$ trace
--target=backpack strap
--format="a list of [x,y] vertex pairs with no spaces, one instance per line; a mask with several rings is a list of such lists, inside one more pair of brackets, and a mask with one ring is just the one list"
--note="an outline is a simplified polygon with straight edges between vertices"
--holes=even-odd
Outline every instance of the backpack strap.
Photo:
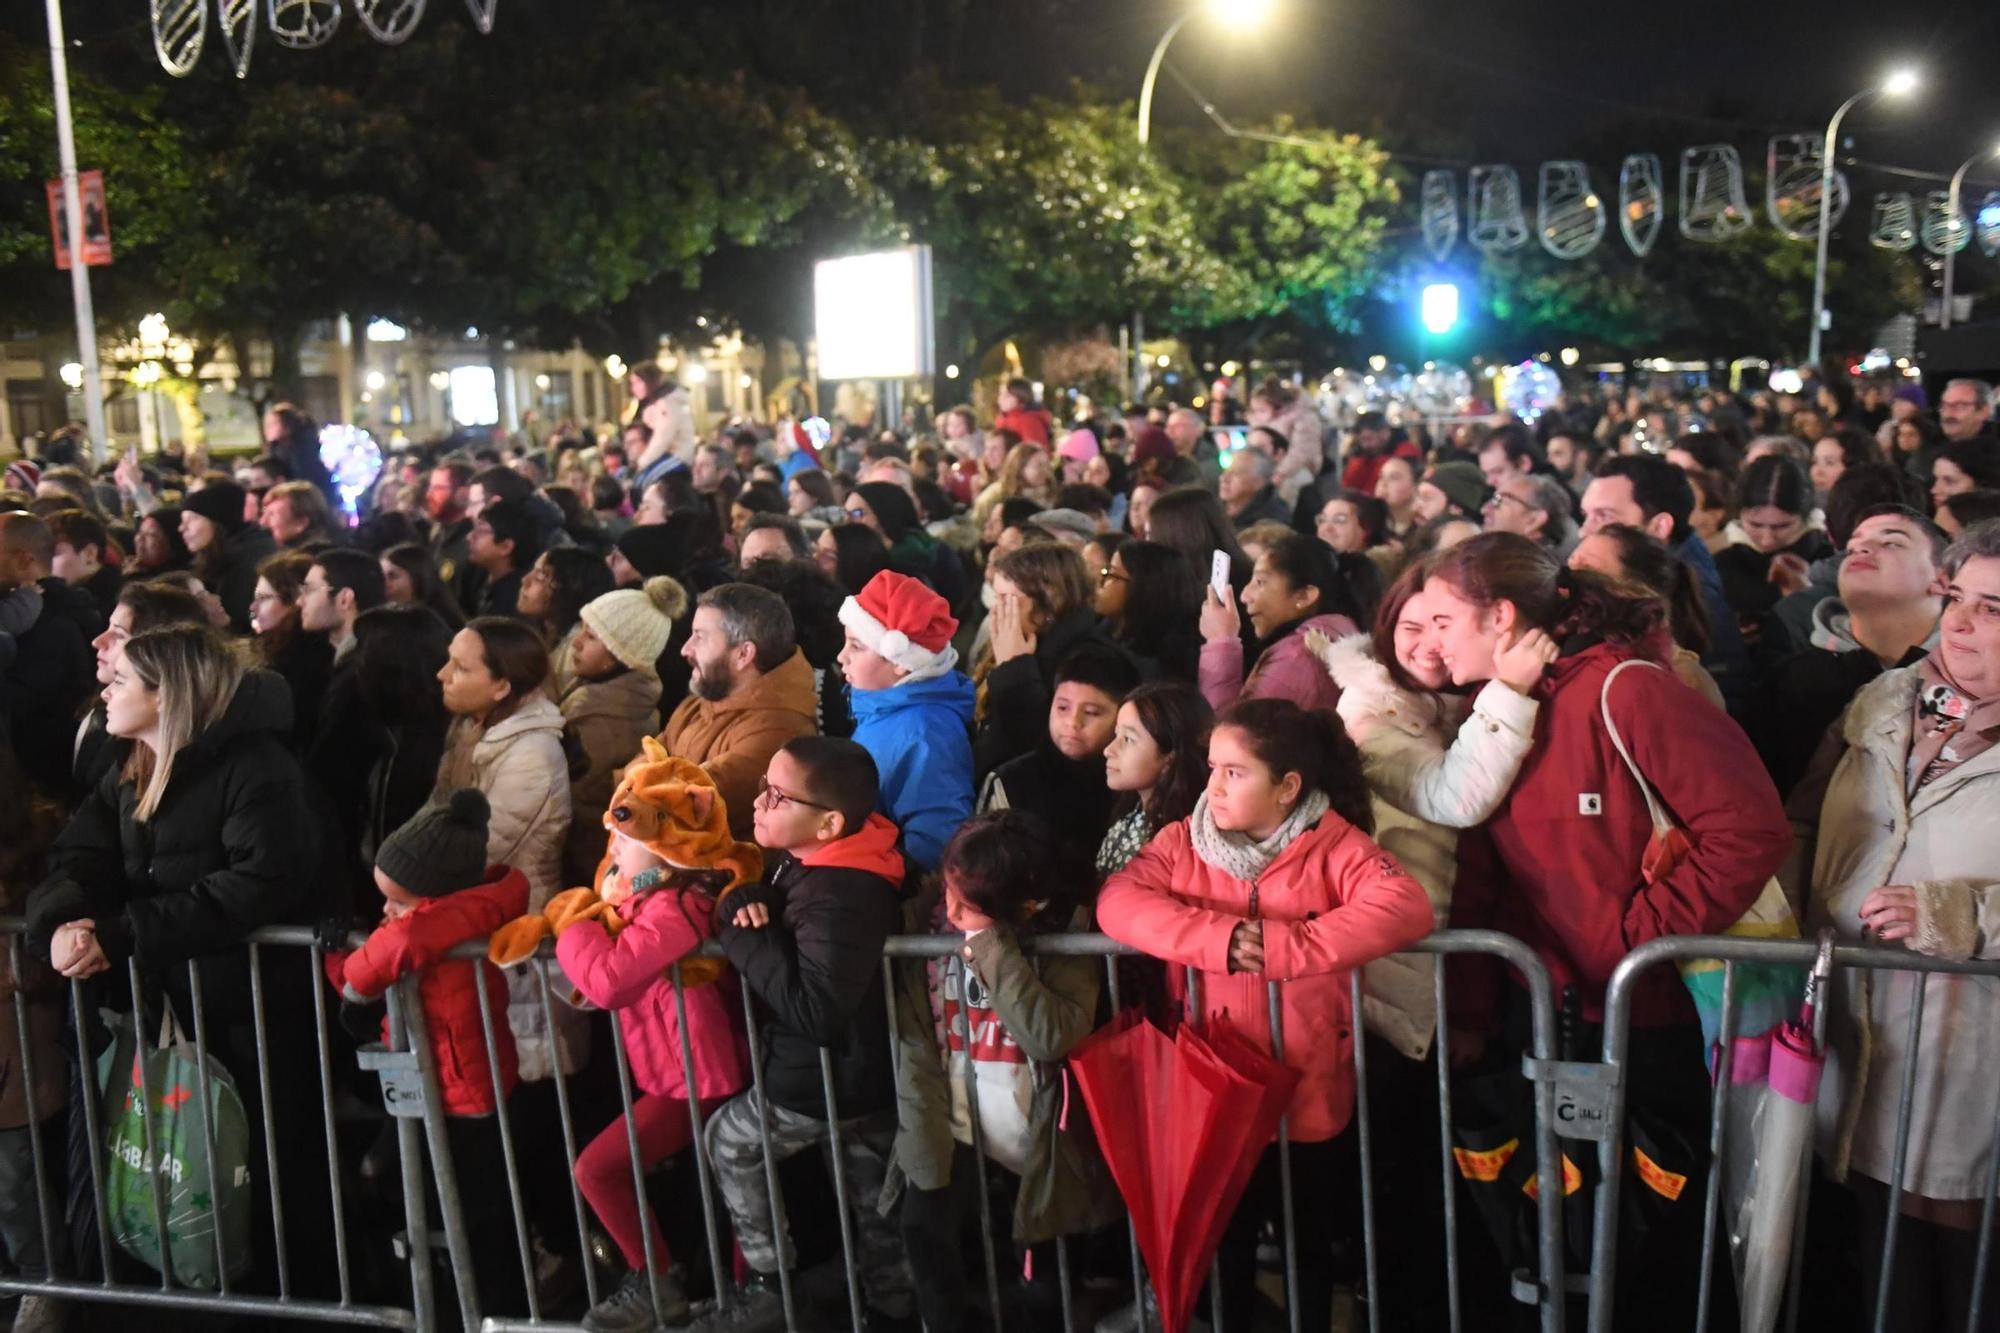
[[1609,702],[1611,687],[1618,676],[1629,668],[1636,667],[1665,670],[1656,664],[1642,659],[1634,658],[1621,663],[1610,671],[1605,679],[1600,700],[1601,716],[1612,743],[1644,797],[1655,832],[1664,833],[1674,827],[1673,821],[1632,757],[1612,717]]

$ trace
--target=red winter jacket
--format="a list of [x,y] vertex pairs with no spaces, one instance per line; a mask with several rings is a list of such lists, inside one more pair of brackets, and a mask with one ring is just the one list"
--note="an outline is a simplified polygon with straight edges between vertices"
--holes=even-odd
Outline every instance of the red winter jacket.
[[1405,440],[1382,452],[1374,454],[1353,453],[1347,459],[1342,474],[1342,489],[1357,490],[1372,497],[1382,468],[1387,459],[1394,457],[1410,460],[1421,475],[1422,451],[1411,441]]
[[[1516,936],[1536,950],[1550,969],[1558,1000],[1565,985],[1578,986],[1588,1020],[1600,1019],[1605,986],[1618,962],[1633,948],[1659,936],[1718,933],[1738,921],[1784,858],[1793,837],[1780,800],[1755,751],[1737,724],[1667,670],[1636,668],[1620,675],[1611,691],[1611,714],[1638,767],[1688,837],[1691,853],[1665,880],[1646,886],[1639,867],[1653,831],[1643,796],[1611,742],[1599,709],[1605,678],[1631,651],[1600,644],[1558,660],[1541,683],[1534,745],[1506,800],[1486,826],[1500,867],[1485,874],[1462,865],[1453,900],[1452,925],[1493,928]],[[1633,1021],[1641,1027],[1694,1020],[1694,1010],[1675,968],[1662,965],[1642,978],[1634,995]]]
[[[1294,1141],[1325,1141],[1344,1131],[1351,1117],[1355,1097],[1349,972],[1425,937],[1434,924],[1426,892],[1388,852],[1332,811],[1282,852],[1252,885],[1208,864],[1194,851],[1188,819],[1166,827],[1101,889],[1096,909],[1100,928],[1113,938],[1178,966],[1167,969],[1176,1000],[1185,994],[1185,966],[1199,969],[1204,1022],[1229,1026],[1260,1051],[1271,1049],[1267,981],[1280,980],[1285,1062],[1304,1072],[1289,1109],[1289,1132]],[[1244,919],[1263,919],[1264,974],[1229,971],[1229,940]]]
[[528,880],[519,870],[495,865],[485,872],[487,884],[424,900],[403,917],[383,922],[355,952],[328,954],[327,971],[335,987],[372,1001],[413,970],[422,970],[419,992],[446,1114],[458,1116],[490,1115],[495,1108],[492,1068],[487,1057],[475,977],[484,977],[504,1092],[510,1095],[517,1080],[517,1053],[507,1018],[508,990],[504,974],[485,960],[441,959],[452,947],[483,938],[528,911]]
[[1046,448],[1051,445],[1052,415],[1044,408],[1019,408],[997,415],[993,425],[994,430],[1006,429],[1014,431],[1026,443],[1034,443]]
[[[555,951],[562,969],[583,999],[600,1008],[620,1011],[620,1025],[634,1077],[644,1092],[687,1100],[680,1025],[670,968],[714,933],[714,900],[695,889],[663,884],[635,895],[619,908],[627,923],[615,938],[596,920],[576,922],[560,934]],[[738,979],[733,972],[725,972],[711,984],[683,987],[696,1092],[710,1107],[737,1093],[750,1081]]]

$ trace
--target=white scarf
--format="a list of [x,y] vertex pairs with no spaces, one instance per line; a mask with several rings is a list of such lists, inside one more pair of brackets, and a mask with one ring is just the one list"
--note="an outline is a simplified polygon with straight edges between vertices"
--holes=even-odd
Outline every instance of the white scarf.
[[1204,863],[1247,883],[1252,883],[1306,830],[1314,825],[1331,808],[1327,797],[1315,788],[1308,792],[1269,838],[1258,841],[1241,832],[1219,830],[1211,817],[1205,790],[1198,799],[1190,821],[1190,834],[1195,853]]

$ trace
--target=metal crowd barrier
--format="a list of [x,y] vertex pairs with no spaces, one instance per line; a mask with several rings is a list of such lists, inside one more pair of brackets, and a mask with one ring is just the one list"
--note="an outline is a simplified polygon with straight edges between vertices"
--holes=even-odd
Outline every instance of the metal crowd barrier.
[[[390,992],[391,1043],[361,1050],[361,1065],[379,1076],[401,1159],[409,1308],[357,1300],[351,1278],[344,1167],[334,1121],[335,1099],[322,948],[304,928],[255,931],[247,945],[259,1071],[256,1085],[238,1089],[261,1104],[276,1266],[272,1290],[246,1291],[226,1273],[215,1292],[193,1291],[164,1273],[157,1284],[113,1277],[134,1263],[115,1260],[105,1208],[102,1115],[95,1095],[82,1098],[84,1124],[103,1278],[94,1282],[59,1276],[55,1199],[48,1197],[40,1119],[31,1101],[29,1119],[49,1276],[0,1278],[0,1292],[426,1331],[438,1327],[426,1156],[443,1204],[438,1221],[456,1288],[458,1327],[496,1332],[569,1327],[542,1309],[513,1117],[502,1091],[494,1013],[484,985],[477,986],[516,1254],[476,1253],[457,1184],[461,1170],[492,1171],[496,1164],[455,1162],[414,974]],[[263,954],[295,950],[309,966],[338,1300],[302,1297],[294,1289],[283,1183],[299,1164],[281,1163],[272,1128],[271,1038],[266,1016]],[[1479,1312],[1514,1300],[1536,1307],[1543,1333],[1562,1333],[1565,1315],[1561,1190],[1541,1189],[1536,1202],[1538,1273],[1515,1274],[1511,1292],[1475,1292],[1470,1310],[1461,1282],[1449,1056],[1443,1038],[1449,991],[1445,967],[1432,968],[1438,1026],[1432,1052],[1440,1101],[1443,1242],[1451,1330],[1490,1325]],[[1443,931],[1410,950],[1438,956],[1484,954],[1510,966],[1528,990],[1533,1042],[1522,1075],[1534,1085],[1534,1152],[1540,1181],[1564,1178],[1557,1138],[1556,1017],[1548,973],[1533,952],[1514,938],[1487,931]],[[1367,1322],[1371,1333],[1403,1325],[1381,1300],[1368,1066],[1363,1031],[1361,974],[1350,978]],[[831,1053],[822,1047],[820,1068],[831,1128],[821,1150],[829,1158],[838,1214],[846,1309],[855,1333],[864,1328],[858,1245],[843,1137],[859,1127],[838,1117]],[[552,1077],[586,1296],[593,1305],[604,1295],[591,1255],[590,1219],[574,1169],[580,1147],[569,1082],[557,1062]],[[688,1106],[710,1276],[720,1300],[732,1294],[704,1130],[709,1111],[690,1085]],[[1285,1300],[1291,1333],[1300,1333],[1300,1266],[1329,1259],[1298,1253],[1290,1126],[1281,1122],[1278,1139]],[[649,1275],[664,1241],[655,1232],[632,1114],[636,1097],[618,1014],[612,1013],[613,1055]],[[1121,999],[1117,958],[1131,952],[1102,935],[1056,935],[1023,941],[1028,953],[1102,956],[1106,993],[1115,1012]],[[955,935],[892,937],[881,960],[895,1060],[896,961],[956,956],[961,942]],[[519,1264],[527,1317],[482,1310],[475,1280],[479,1264],[511,1262]],[[977,1174],[985,1293],[997,1324],[1004,1319],[984,1169]],[[773,1233],[785,1255],[791,1248],[768,1113],[760,1127]],[[551,977],[552,949],[546,944],[528,964],[544,1020],[553,1033],[561,974]],[[1063,1330],[1079,1331],[1069,1244],[1059,1238],[1056,1247]],[[1154,1330],[1136,1237],[1130,1230],[1130,1276],[1139,1333]],[[766,1108],[754,998],[743,988],[752,1084]],[[201,1056],[208,1054],[199,968],[190,964],[191,1034]],[[801,1302],[788,1264],[781,1264],[778,1284],[788,1327],[798,1328]],[[1282,1059],[1285,1043],[1278,980],[1268,983],[1271,1052]],[[149,1161],[157,1161],[153,1102],[141,1079],[136,1087],[145,1109]],[[22,974],[21,921],[0,920],[19,978]],[[683,1067],[692,1067],[684,994],[675,978]],[[984,1163],[976,1090],[966,1089],[974,1153]],[[1220,1281],[1213,1281],[1209,1314],[1213,1333],[1249,1333],[1223,1327]],[[16,995],[14,1010],[25,1059],[30,1059],[26,998]],[[145,988],[135,965],[125,980],[136,1013]],[[154,1223],[166,1235],[165,1207],[154,1171]],[[79,1027],[78,1054],[89,1080],[96,1070]],[[482,944],[454,949],[451,957],[483,958]],[[71,982],[70,1001],[81,1012],[85,983]],[[197,1120],[204,1148],[212,1135],[206,1110]],[[971,1048],[963,1004],[955,1023]],[[650,1292],[656,1315],[662,1310],[656,1277]],[[1198,1004],[1198,981],[1190,973],[1189,1002]],[[32,1100],[32,1065],[21,1070]]]
[[[1696,1333],[1706,1333],[1713,1317],[1722,1170],[1730,1148],[1728,1107],[1733,1091],[1730,1064],[1739,1016],[1737,967],[1748,963],[1812,969],[1824,954],[1833,969],[1852,968],[1922,979],[1913,986],[1894,1134],[1894,1162],[1886,1194],[1885,1241],[1879,1260],[1876,1301],[1866,1314],[1875,1333],[1888,1327],[1890,1280],[1896,1252],[1920,1043],[1924,1030],[1925,997],[1934,977],[2000,977],[2000,960],[1947,961],[1900,949],[1801,941],[1760,940],[1732,937],[1664,937],[1641,945],[1619,963],[1607,991],[1603,1037],[1606,1101],[1598,1152],[1603,1179],[1596,1197],[1589,1309],[1589,1333],[1612,1333],[1617,1280],[1618,1226],[1629,1087],[1622,1075],[1630,1051],[1632,1003],[1638,980],[1654,968],[1687,961],[1713,959],[1724,962],[1724,986],[1712,1089],[1712,1117],[1696,1317]],[[1798,1328],[1806,1247],[1807,1211],[1817,1130],[1805,1136],[1791,1236],[1784,1328],[1791,1333]],[[1984,1192],[1967,1333],[1980,1330],[2000,1185],[2000,1120],[1996,1122]],[[1831,994],[1822,997],[1813,1014],[1814,1048],[1824,1050],[1828,1013],[1839,1000]],[[1843,1092],[1832,1077],[1821,1078],[1814,1113],[1830,1096],[1837,1104]]]

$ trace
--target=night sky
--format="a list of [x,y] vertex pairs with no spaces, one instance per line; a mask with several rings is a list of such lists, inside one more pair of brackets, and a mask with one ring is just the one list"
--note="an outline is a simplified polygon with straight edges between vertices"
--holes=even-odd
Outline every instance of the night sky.
[[[1591,0],[1282,0],[1271,33],[1227,36],[1199,20],[1177,38],[1169,58],[1233,120],[1308,106],[1323,123],[1375,133],[1421,168],[1424,158],[1512,161],[1527,179],[1542,158],[1652,149],[1671,166],[1680,147],[1719,140],[1735,144],[1748,163],[1760,162],[1771,133],[1819,130],[1838,103],[1901,63],[1922,68],[1926,86],[1915,99],[1860,108],[1846,120],[1856,160],[1945,174],[1982,147],[2000,142],[2000,6],[1981,2],[1859,3],[1855,0],[1751,0],[1747,3],[1620,4]],[[1180,5],[1146,2],[1122,10],[1123,47],[1137,68]],[[1184,89],[1163,78],[1159,122],[1188,125],[1201,115]],[[1892,188],[1887,176],[1861,172],[1860,189]],[[1974,171],[1972,179],[2000,186],[2000,168]],[[1909,177],[1901,188],[1943,188]]]

